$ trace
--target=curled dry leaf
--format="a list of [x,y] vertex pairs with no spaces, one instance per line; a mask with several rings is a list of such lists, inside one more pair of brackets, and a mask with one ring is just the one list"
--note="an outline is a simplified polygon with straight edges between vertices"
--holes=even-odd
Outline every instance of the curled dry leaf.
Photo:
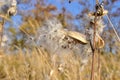
[[96,46],[99,48],[103,48],[105,45],[104,41],[101,37],[100,35],[96,35],[96,36],[98,39],[96,42]]

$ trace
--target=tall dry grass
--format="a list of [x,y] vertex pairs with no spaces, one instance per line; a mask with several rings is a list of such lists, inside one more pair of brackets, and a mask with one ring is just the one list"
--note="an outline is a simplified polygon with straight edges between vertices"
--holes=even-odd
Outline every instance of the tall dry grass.
[[[16,54],[7,54],[0,58],[0,80],[89,80],[90,78],[91,60],[91,58],[86,65],[82,65],[80,57],[80,55],[72,53],[60,54],[51,54],[42,48],[34,48],[33,51],[29,52],[30,51],[22,52],[20,49],[19,52]],[[101,80],[119,80],[120,78],[120,63],[119,65],[120,59],[120,53],[115,55],[110,53],[109,54],[105,54],[101,55]],[[98,71],[96,67],[95,72],[95,79],[98,80],[99,75],[98,77],[97,71]],[[97,66],[97,59],[95,65]]]

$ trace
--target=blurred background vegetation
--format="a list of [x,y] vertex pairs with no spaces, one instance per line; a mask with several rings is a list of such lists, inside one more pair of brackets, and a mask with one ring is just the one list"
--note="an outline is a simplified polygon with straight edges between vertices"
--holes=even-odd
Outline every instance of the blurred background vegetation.
[[[13,45],[18,46],[25,49],[26,45],[24,45],[26,34],[25,36],[25,32],[30,35],[35,35],[37,29],[42,26],[44,21],[47,19],[54,17],[55,17],[60,21],[63,26],[64,27],[70,30],[73,30],[78,31],[82,33],[84,33],[86,27],[88,26],[84,19],[86,14],[87,14],[90,12],[94,11],[95,0],[89,1],[90,0],[85,1],[81,0],[72,0],[70,4],[68,0],[48,0],[22,0],[20,1],[18,0],[18,12],[16,16],[14,17],[12,17],[13,22],[6,22],[5,26],[5,30],[4,33],[11,37],[9,37],[10,41],[8,45],[12,45],[11,48],[11,49],[15,49]],[[103,33],[102,34],[103,39],[104,39],[106,44],[103,51],[106,52],[115,53],[119,53],[120,49],[120,44],[116,37],[114,32],[106,17],[104,17],[103,20],[106,26]],[[117,31],[118,35],[120,35],[120,27],[119,29],[120,18],[119,14],[120,10],[119,4],[119,0],[112,0],[110,1],[106,0],[104,6],[109,12],[108,16],[109,15],[111,19],[111,20]]]
[[[37,49],[40,47],[33,46],[31,50],[31,45],[25,43],[27,41],[29,36],[34,36],[38,33],[35,32],[42,26],[43,26],[45,20],[55,17],[60,21],[63,27],[69,30],[73,30],[78,31],[82,33],[85,33],[85,28],[89,25],[85,25],[88,24],[84,21],[85,15],[92,11],[94,11],[95,0],[71,0],[70,4],[68,0],[17,0],[18,2],[18,11],[17,15],[12,17],[12,22],[6,22],[4,26],[4,34],[7,35],[8,40],[3,48],[3,53],[1,51],[1,55],[2,54],[6,53],[8,54],[4,57],[0,58],[0,80],[87,80],[90,78],[91,60],[89,60],[88,64],[82,67],[86,68],[82,70],[81,69],[81,62],[77,54],[61,54],[61,57],[49,53],[42,49]],[[120,43],[117,39],[113,30],[106,17],[104,17],[103,20],[106,26],[102,34],[102,38],[103,38],[105,42],[105,46],[102,50],[101,59],[101,80],[119,80],[120,76],[120,63],[119,65],[120,59]],[[108,15],[109,15],[112,21],[112,22],[116,29],[119,36],[120,36],[120,6],[120,1],[118,0],[105,0],[105,2],[104,7],[109,11]],[[59,63],[62,59],[66,63],[61,65],[64,65],[62,66],[63,72],[58,70],[60,68],[60,63]],[[52,56],[55,56],[55,62],[53,61],[52,60]],[[98,79],[98,76],[96,72],[95,78]],[[13,53],[18,53],[16,54],[11,54],[9,55],[8,53]],[[97,68],[96,71],[97,73]]]

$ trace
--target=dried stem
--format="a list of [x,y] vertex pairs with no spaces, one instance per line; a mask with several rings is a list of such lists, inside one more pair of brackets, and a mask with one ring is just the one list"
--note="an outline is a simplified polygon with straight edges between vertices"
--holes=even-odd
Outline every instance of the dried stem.
[[93,51],[92,58],[92,62],[91,75],[91,80],[94,80],[94,62],[96,50],[96,45],[95,40],[96,42],[96,35],[95,37],[96,33],[96,21],[97,17],[95,17],[94,22],[95,22],[94,25],[94,33],[93,37],[94,35],[93,40]]
[[98,49],[98,80],[101,80],[101,75],[100,77],[101,70],[100,57],[100,49]]
[[1,32],[0,37],[0,48],[1,46],[3,34],[4,26],[5,21],[3,17],[1,25],[1,29],[0,34]]
[[109,22],[115,33],[116,37],[117,37],[119,42],[120,42],[120,38],[115,28],[110,19],[108,15],[106,15]]
[[[97,16],[97,9],[95,13],[94,24],[94,29],[93,42],[93,48],[92,61],[91,74],[91,79],[89,80],[94,80],[94,60],[95,62],[94,58],[95,60],[96,47],[96,28]],[[98,4],[98,0],[96,0],[96,4]]]

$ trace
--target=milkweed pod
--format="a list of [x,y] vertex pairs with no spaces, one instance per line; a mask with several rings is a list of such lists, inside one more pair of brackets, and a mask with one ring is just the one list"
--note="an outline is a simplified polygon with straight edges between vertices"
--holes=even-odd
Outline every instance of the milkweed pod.
[[87,44],[86,36],[78,32],[74,31],[68,31],[67,34],[68,36],[74,39],[79,41],[84,44]]

